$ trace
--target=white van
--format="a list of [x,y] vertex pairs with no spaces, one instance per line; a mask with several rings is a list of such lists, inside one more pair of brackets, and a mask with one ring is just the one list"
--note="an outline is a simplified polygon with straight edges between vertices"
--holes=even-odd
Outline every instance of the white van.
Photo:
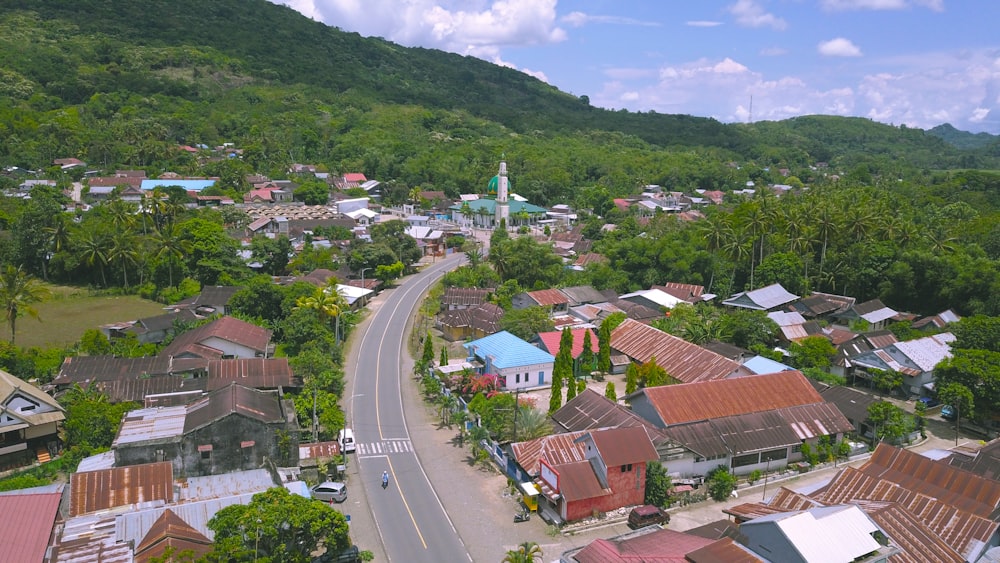
[[347,453],[354,452],[356,447],[354,433],[350,428],[345,428],[339,432],[338,442],[343,453]]

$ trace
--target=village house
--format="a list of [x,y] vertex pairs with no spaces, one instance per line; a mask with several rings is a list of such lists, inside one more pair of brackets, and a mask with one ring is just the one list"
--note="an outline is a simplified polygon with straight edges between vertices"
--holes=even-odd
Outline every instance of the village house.
[[665,432],[668,436],[693,451],[706,453],[689,464],[687,459],[676,460],[669,469],[683,476],[704,475],[720,463],[729,467],[737,474],[746,474],[756,469],[764,470],[773,464],[777,467],[802,459],[801,448],[805,442],[815,447],[824,435],[835,443],[854,428],[835,406],[825,401],[799,371],[787,371],[773,374],[639,389],[627,398],[634,412]]
[[542,307],[548,310],[550,314],[567,313],[569,305],[569,300],[566,295],[557,289],[547,289],[520,293],[512,297],[512,307],[515,309],[523,309],[535,306]]
[[887,323],[899,315],[898,312],[886,306],[878,299],[874,299],[860,304],[856,304],[845,311],[834,316],[843,322],[849,323],[861,320],[865,321],[868,325],[868,330],[879,330],[885,327]]
[[65,420],[65,410],[55,399],[37,387],[5,371],[0,370],[0,471],[17,467],[37,461],[41,463],[48,461],[61,450],[61,442],[59,435],[60,424]]
[[265,357],[269,355],[271,331],[232,317],[225,316],[206,324],[179,334],[161,351],[159,355],[176,358],[200,358],[209,359]]
[[[596,332],[589,328],[571,329],[572,340],[571,353],[575,368],[575,372],[581,375],[589,375],[596,367],[596,360],[599,353],[599,342]],[[554,356],[558,354],[562,332],[558,331],[540,332],[536,337],[538,347]],[[585,339],[588,332],[590,336],[590,347],[592,355],[592,365],[586,366],[579,365],[580,358],[583,353]]]
[[923,396],[932,394],[935,380],[934,370],[937,364],[951,356],[951,344],[956,339],[952,333],[948,332],[913,340],[893,343],[881,348],[875,349],[850,358],[855,374],[868,378],[867,369],[873,369],[899,372],[903,377],[902,390],[909,395]]
[[260,391],[235,384],[214,391],[189,405],[139,409],[126,414],[112,445],[116,467],[166,461],[171,463],[175,474],[189,476],[212,475],[260,467],[267,458],[285,466],[297,464],[299,433],[294,407],[277,393]]
[[584,432],[549,436],[525,442],[510,444],[514,460],[532,480],[540,492],[537,499],[539,515],[553,523],[571,522],[623,507],[641,505],[644,501],[647,463],[657,460],[657,452],[643,427],[622,427],[590,430]]
[[555,357],[506,331],[502,331],[462,345],[468,350],[468,361],[475,363],[480,374],[497,374],[508,390],[533,388],[550,386]]
[[503,309],[492,303],[487,302],[470,308],[454,309],[446,311],[437,317],[436,325],[442,332],[442,336],[449,341],[459,341],[484,338],[500,330],[500,321],[503,315]]
[[774,284],[755,290],[740,292],[721,302],[726,306],[766,311],[771,311],[797,300],[799,297],[789,292],[779,284]]
[[741,364],[665,332],[631,319],[626,319],[611,333],[611,349],[615,352],[627,355],[633,362],[644,363],[655,358],[656,364],[663,368],[674,381],[686,383],[743,376],[751,374]]

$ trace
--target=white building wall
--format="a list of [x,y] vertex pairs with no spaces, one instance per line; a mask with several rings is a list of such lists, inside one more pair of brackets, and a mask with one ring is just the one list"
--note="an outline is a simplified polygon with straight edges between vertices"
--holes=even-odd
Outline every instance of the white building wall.
[[[527,389],[551,386],[553,363],[546,363],[544,364],[534,364],[526,366],[519,366],[497,370],[498,375],[505,379],[507,390],[520,389]],[[539,372],[542,372],[542,383],[539,383]],[[520,378],[516,376],[519,374]]]
[[229,341],[216,337],[211,337],[201,342],[201,344],[223,351],[224,356],[238,358],[252,358],[257,357],[257,352],[251,348]]

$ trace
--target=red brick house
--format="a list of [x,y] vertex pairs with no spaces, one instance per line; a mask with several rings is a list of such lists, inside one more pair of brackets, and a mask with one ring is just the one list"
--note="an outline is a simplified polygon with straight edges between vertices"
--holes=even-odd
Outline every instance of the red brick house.
[[539,471],[535,481],[541,491],[538,510],[544,516],[556,522],[574,521],[619,508],[643,504],[645,496],[646,464],[659,458],[645,428],[639,427],[598,429],[583,433],[572,442],[577,448],[578,455],[563,456],[558,452],[549,451],[538,459]]

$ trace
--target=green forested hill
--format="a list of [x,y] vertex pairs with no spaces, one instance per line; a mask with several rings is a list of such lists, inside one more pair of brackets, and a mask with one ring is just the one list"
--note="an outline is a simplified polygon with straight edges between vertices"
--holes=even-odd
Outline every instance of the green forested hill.
[[[345,32],[310,20],[292,9],[261,0],[165,1],[35,0],[29,4],[0,0],[0,95],[10,103],[0,105],[0,164],[36,168],[48,166],[55,157],[76,156],[96,167],[129,166],[151,170],[181,169],[192,164],[172,149],[178,144],[234,142],[245,149],[245,162],[255,170],[279,175],[293,161],[318,163],[332,169],[355,168],[382,179],[434,186],[453,192],[488,176],[500,151],[517,154],[512,171],[520,174],[521,190],[541,201],[562,197],[571,186],[601,184],[613,191],[627,190],[644,181],[680,189],[733,187],[771,167],[786,167],[801,175],[818,160],[846,170],[862,167],[864,174],[903,176],[907,170],[995,167],[1000,156],[997,144],[962,150],[920,130],[892,127],[863,119],[813,116],[778,122],[727,125],[702,117],[602,110],[522,73],[470,57],[398,45]],[[719,165],[730,160],[752,164],[736,174]]]

